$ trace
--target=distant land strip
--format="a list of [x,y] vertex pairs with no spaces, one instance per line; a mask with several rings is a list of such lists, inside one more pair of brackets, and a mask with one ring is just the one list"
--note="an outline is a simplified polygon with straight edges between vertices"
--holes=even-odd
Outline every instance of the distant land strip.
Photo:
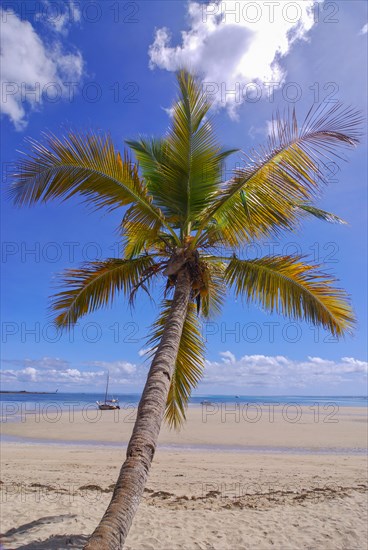
[[0,394],[37,394],[35,395],[44,394],[56,394],[57,392],[58,391],[53,392],[39,391],[27,391],[23,390],[19,391],[14,391],[8,390],[10,391],[4,391],[0,390]]

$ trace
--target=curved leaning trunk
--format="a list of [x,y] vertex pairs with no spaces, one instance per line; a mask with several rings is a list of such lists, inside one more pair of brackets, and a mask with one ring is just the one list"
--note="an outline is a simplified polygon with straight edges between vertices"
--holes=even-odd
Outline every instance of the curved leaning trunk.
[[100,523],[85,546],[83,550],[117,550],[122,548],[143,494],[152,461],[155,451],[161,425],[164,415],[171,380],[177,355],[191,291],[191,285],[188,270],[184,267],[178,275],[174,296],[170,312],[163,335],[152,362],[143,393],[138,407],[137,416],[132,435],[128,445],[126,459],[121,469],[111,501]]

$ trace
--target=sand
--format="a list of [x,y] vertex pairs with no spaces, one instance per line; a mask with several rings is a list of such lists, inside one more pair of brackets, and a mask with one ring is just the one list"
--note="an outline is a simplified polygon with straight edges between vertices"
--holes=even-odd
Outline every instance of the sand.
[[[146,491],[125,546],[126,550],[192,550],[201,549],[230,550],[307,549],[360,550],[367,547],[367,460],[363,450],[367,445],[366,409],[342,409],[326,421],[326,410],[317,418],[313,411],[303,407],[301,418],[295,422],[288,421],[279,407],[272,419],[268,415],[265,407],[256,423],[242,416],[222,415],[220,410],[204,417],[200,407],[189,410],[187,427],[179,434],[163,428]],[[4,437],[1,455],[2,542],[5,549],[51,550],[83,547],[83,543],[97,524],[107,505],[124,455],[124,446],[131,430],[134,411],[121,411],[120,417],[108,411],[94,422],[86,420],[86,413],[64,414],[55,422],[43,414],[22,416],[23,422],[5,421],[2,426]]]

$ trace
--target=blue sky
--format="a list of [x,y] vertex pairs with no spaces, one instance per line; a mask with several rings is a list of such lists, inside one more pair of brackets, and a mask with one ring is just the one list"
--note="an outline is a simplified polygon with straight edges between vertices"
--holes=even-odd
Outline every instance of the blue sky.
[[[143,295],[132,313],[121,298],[111,309],[83,318],[72,334],[55,334],[48,312],[48,296],[52,293],[57,274],[65,268],[77,266],[79,262],[117,255],[118,251],[116,228],[122,213],[91,213],[76,200],[63,204],[52,203],[30,209],[16,210],[5,197],[6,174],[27,136],[39,139],[43,130],[61,133],[64,127],[110,131],[118,148],[123,149],[124,140],[141,134],[162,135],[168,124],[170,107],[175,95],[175,70],[182,65],[197,71],[215,98],[218,137],[225,146],[247,149],[265,141],[273,111],[295,106],[301,121],[312,103],[338,100],[366,111],[367,83],[367,5],[365,1],[301,2],[262,3],[242,2],[199,3],[182,1],[104,2],[49,2],[2,2],[2,184],[2,389],[100,391],[108,368],[115,391],[141,391],[148,365],[141,351],[156,309]],[[261,242],[242,251],[249,257],[263,253],[305,253],[338,276],[340,283],[351,294],[358,321],[354,335],[337,343],[324,331],[274,315],[268,315],[255,306],[244,306],[230,295],[222,316],[202,328],[207,341],[207,369],[197,393],[278,394],[362,394],[366,392],[366,314],[367,310],[366,217],[366,138],[357,150],[347,152],[348,162],[331,165],[330,182],[318,205],[341,216],[349,225],[334,225],[312,220],[305,221],[300,232],[286,235],[281,241]],[[236,159],[225,168],[233,169]]]

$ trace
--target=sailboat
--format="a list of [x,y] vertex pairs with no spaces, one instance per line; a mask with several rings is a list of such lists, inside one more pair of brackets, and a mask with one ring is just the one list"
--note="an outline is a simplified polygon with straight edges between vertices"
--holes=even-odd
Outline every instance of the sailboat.
[[97,404],[100,410],[113,410],[120,409],[119,403],[118,399],[110,399],[112,400],[107,399],[108,394],[109,378],[109,371],[107,374],[107,381],[106,385],[105,398],[104,402],[102,402],[96,401]]

